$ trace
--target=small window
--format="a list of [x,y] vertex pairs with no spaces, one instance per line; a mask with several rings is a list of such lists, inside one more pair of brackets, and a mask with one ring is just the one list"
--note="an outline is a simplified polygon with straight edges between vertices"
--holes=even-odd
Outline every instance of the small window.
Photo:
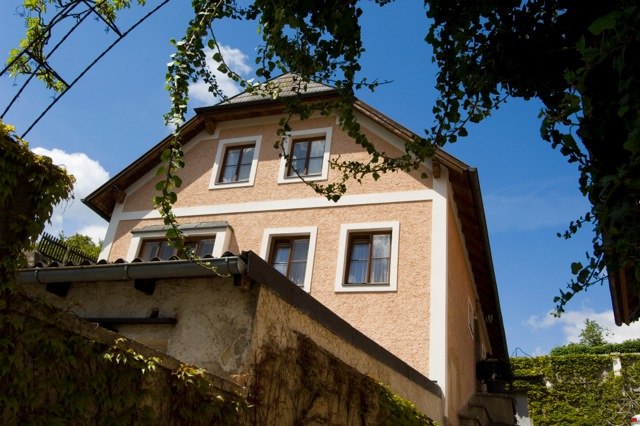
[[260,256],[276,269],[305,291],[310,293],[314,261],[314,256],[317,233],[317,227],[313,226],[306,227],[268,228],[263,231],[263,236],[260,251]]
[[299,176],[316,176],[322,173],[324,155],[325,137],[320,138],[314,138],[299,140],[294,140],[291,145],[289,164],[287,175],[288,177]]
[[[176,249],[170,245],[166,239],[162,239],[158,240],[147,240],[143,241],[138,257],[146,261],[156,258],[163,260],[167,260],[176,255],[182,258],[186,257],[184,253],[177,253]],[[201,238],[194,238],[188,239],[185,243],[185,249],[197,257],[202,257],[212,254],[215,242],[215,238],[211,237],[203,237]]]
[[400,222],[394,221],[392,222],[379,222],[346,224],[340,225],[340,235],[335,283],[335,292],[385,292],[397,290],[399,240]]
[[304,284],[309,248],[309,236],[294,236],[292,237],[282,237],[274,239],[272,244],[270,262],[273,267],[299,286],[304,286]]
[[213,164],[209,186],[209,189],[227,189],[231,188],[253,186],[257,171],[258,161],[262,136],[250,136],[241,138],[219,139],[215,159]]
[[220,183],[241,182],[248,182],[250,175],[255,149],[255,144],[250,145],[230,146],[226,148],[223,162],[218,182]]
[[328,180],[328,176],[332,130],[331,126],[326,128],[299,130],[290,132],[284,142],[283,148],[286,156],[282,155],[278,177],[278,183],[290,183],[301,182],[301,178],[308,181]]
[[347,273],[345,279],[345,284],[388,284],[389,280],[391,248],[391,235],[388,231],[383,233],[351,234],[349,240],[349,251],[347,266]]

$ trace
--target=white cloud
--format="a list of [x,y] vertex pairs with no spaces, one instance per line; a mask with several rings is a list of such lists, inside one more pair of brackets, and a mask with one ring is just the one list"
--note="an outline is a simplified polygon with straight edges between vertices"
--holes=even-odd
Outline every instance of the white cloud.
[[567,179],[549,179],[505,187],[484,196],[484,202],[489,228],[494,232],[527,231],[549,228],[555,228],[559,231],[563,231],[571,221],[576,219],[588,211],[588,203],[580,194],[577,188],[577,183],[574,178]]
[[[220,51],[227,65],[234,71],[243,76],[247,75],[253,69],[247,64],[248,57],[241,50],[220,44]],[[221,90],[228,98],[240,93],[241,87],[226,75],[217,70],[219,64],[212,59],[214,51],[206,47],[205,52],[207,59],[207,66],[214,74]],[[208,84],[203,81],[189,84],[189,97],[198,103],[204,105],[208,105],[218,101],[209,90]]]
[[50,157],[54,163],[63,167],[76,178],[73,194],[75,198],[63,202],[54,208],[51,223],[46,226],[45,231],[56,236],[62,232],[68,236],[78,233],[88,235],[96,242],[104,237],[107,227],[107,223],[80,201],[108,179],[109,174],[100,164],[83,153],[68,153],[59,149],[50,150],[38,147],[33,149],[36,154]]
[[564,338],[565,343],[577,343],[580,339],[579,335],[584,327],[584,323],[586,319],[594,320],[609,332],[605,339],[612,343],[620,343],[626,340],[640,338],[640,322],[633,323],[629,326],[625,325],[619,327],[615,325],[613,311],[609,310],[600,312],[596,312],[591,309],[583,308],[582,310],[576,311],[566,311],[560,318],[552,317],[551,312],[539,316],[535,315],[530,317],[525,323],[532,331],[539,331],[543,330],[547,332],[554,330],[562,333]]

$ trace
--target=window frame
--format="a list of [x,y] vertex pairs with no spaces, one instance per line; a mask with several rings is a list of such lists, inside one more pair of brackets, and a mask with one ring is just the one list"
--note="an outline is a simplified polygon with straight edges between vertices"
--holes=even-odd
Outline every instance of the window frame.
[[322,159],[322,165],[321,172],[317,174],[299,176],[295,173],[289,176],[292,167],[285,157],[281,155],[278,177],[278,183],[281,184],[293,183],[305,181],[319,181],[328,179],[330,153],[332,136],[332,127],[318,128],[292,131],[287,134],[283,143],[283,150],[290,156],[294,143],[302,141],[310,141],[324,139],[324,149]]
[[[390,222],[378,222],[345,224],[341,224],[340,231],[338,253],[335,282],[335,292],[393,292],[397,291],[397,285],[400,225],[398,221]],[[389,283],[346,283],[351,253],[352,242],[352,238],[357,237],[357,235],[390,234],[391,238],[390,244]]]
[[[306,274],[306,268],[308,260],[310,239],[308,235],[291,235],[289,236],[280,236],[272,238],[269,253],[268,263],[276,269],[274,264],[277,251],[276,249],[281,245],[286,245],[289,249],[289,253],[286,264],[286,273],[282,273],[288,278],[293,281],[289,274],[291,271],[291,266],[295,263],[302,263],[299,261],[292,260],[296,240],[297,241],[307,241],[307,252],[304,260],[305,268],[305,276]],[[304,287],[304,275],[300,284],[296,283],[300,287]]]
[[[258,162],[262,137],[260,134],[256,136],[252,136],[224,139],[219,139],[216,154],[210,177],[209,189],[220,189],[227,188],[248,187],[254,185]],[[229,149],[240,148],[245,148],[254,145],[254,151],[248,180],[227,182],[220,182],[227,158],[227,153]]]
[[263,231],[263,235],[260,252],[260,256],[270,264],[273,254],[274,241],[284,238],[308,237],[309,241],[308,248],[307,259],[303,284],[298,287],[309,293],[311,290],[311,284],[313,273],[314,260],[317,234],[317,226],[311,226],[309,227],[268,228]]
[[[354,232],[348,234],[347,256],[345,266],[345,275],[343,278],[343,285],[347,286],[356,285],[389,285],[390,280],[391,248],[391,230],[382,230],[380,231]],[[371,278],[372,264],[375,259],[373,255],[373,243],[374,237],[381,235],[389,235],[389,257],[383,258],[389,260],[389,266],[387,276],[387,281],[383,282],[371,282]],[[352,258],[354,245],[359,241],[365,241],[365,236],[369,246],[368,253],[366,261],[367,265],[365,273],[365,281],[357,283],[348,283],[348,278],[352,263],[355,260]]]
[[[136,257],[137,258],[143,259],[143,261],[149,261],[159,256],[150,257],[149,259],[145,260],[142,257],[142,253],[146,245],[150,243],[160,243],[160,247],[167,242],[168,245],[168,241],[165,236],[165,238],[160,238],[153,237],[149,238],[143,238],[139,245],[138,250]],[[205,235],[190,236],[185,239],[185,245],[195,242],[198,246],[201,241],[210,240],[215,240],[212,248],[212,253],[207,253],[213,255],[213,251],[215,247],[216,234],[203,234]],[[173,248],[174,252],[169,258],[165,259],[159,258],[162,260],[169,260],[170,257],[177,256],[181,258],[176,252],[175,254],[175,248]],[[196,253],[198,250],[196,248]]]
[[[223,253],[228,250],[233,231],[226,221],[220,221],[218,222],[203,222],[179,225],[179,228],[184,234],[187,239],[198,238],[215,238],[212,256],[216,258],[222,257]],[[127,255],[125,260],[130,262],[137,258],[141,251],[143,244],[148,241],[159,240],[166,240],[166,228],[162,225],[152,225],[133,229],[131,232],[132,236]]]

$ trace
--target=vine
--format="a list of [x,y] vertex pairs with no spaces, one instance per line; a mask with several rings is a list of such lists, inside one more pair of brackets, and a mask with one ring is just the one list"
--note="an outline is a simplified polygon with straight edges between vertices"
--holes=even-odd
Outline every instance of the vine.
[[[580,355],[546,356],[531,358],[512,358],[511,363],[515,377],[514,386],[515,391],[526,392],[529,400],[529,411],[532,422],[537,425],[559,425],[592,424],[615,426],[625,424],[631,416],[640,409],[640,354],[617,354],[599,355],[584,354]],[[621,360],[622,368],[618,376],[613,371],[613,362],[615,357]]]

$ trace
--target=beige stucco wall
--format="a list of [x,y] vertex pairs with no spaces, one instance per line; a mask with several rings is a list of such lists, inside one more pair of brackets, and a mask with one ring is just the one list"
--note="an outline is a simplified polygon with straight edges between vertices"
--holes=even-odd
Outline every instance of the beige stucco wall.
[[447,224],[448,254],[448,326],[447,334],[448,344],[449,375],[448,416],[452,424],[457,424],[458,419],[457,415],[465,406],[475,391],[475,346],[477,337],[473,336],[468,325],[468,313],[470,302],[476,315],[476,298],[461,235],[454,214],[454,210],[448,201],[448,215],[450,219]]
[[[268,123],[258,124],[245,120],[240,123],[219,123],[219,137],[202,132],[185,145],[185,169],[178,172],[184,184],[178,191],[178,200],[175,207],[187,207],[271,200],[279,200],[314,197],[318,195],[304,183],[291,183],[279,184],[277,180],[280,161],[279,155],[280,151],[273,148],[273,144],[277,141],[278,117],[272,117]],[[261,135],[262,139],[254,186],[216,189],[209,189],[210,180],[219,140]],[[291,122],[293,131],[332,127],[331,157],[347,161],[358,161],[367,162],[370,158],[367,153],[343,132],[339,128],[334,117],[320,117],[301,121],[297,120]],[[370,177],[365,178],[362,185],[352,180],[348,188],[348,194],[357,194],[417,190],[431,187],[431,180],[420,179],[420,171],[409,174],[400,172],[386,174],[376,182]],[[147,182],[135,191],[127,191],[127,197],[123,207],[123,212],[153,210],[152,199],[156,192],[154,185],[160,179],[151,173]],[[391,155],[402,155],[401,151],[395,148],[375,134],[363,129],[368,138],[381,150]],[[336,170],[329,170],[328,180],[318,182],[324,184],[337,181],[342,174]]]
[[[259,253],[265,228],[276,228],[318,226],[311,287],[311,295],[367,335],[425,375],[428,371],[428,359],[431,242],[430,238],[432,202],[420,202],[341,207],[320,210],[310,209],[276,212],[264,212],[191,217],[187,221],[194,222],[225,220],[234,228],[234,238],[231,242],[230,250],[235,253],[246,249]],[[340,225],[346,223],[377,222],[400,221],[398,276],[398,291],[378,293],[335,293],[336,264],[338,260],[338,252]],[[153,224],[162,224],[160,219],[154,220],[120,222],[110,257],[111,261],[125,256],[131,243],[131,230]]]

